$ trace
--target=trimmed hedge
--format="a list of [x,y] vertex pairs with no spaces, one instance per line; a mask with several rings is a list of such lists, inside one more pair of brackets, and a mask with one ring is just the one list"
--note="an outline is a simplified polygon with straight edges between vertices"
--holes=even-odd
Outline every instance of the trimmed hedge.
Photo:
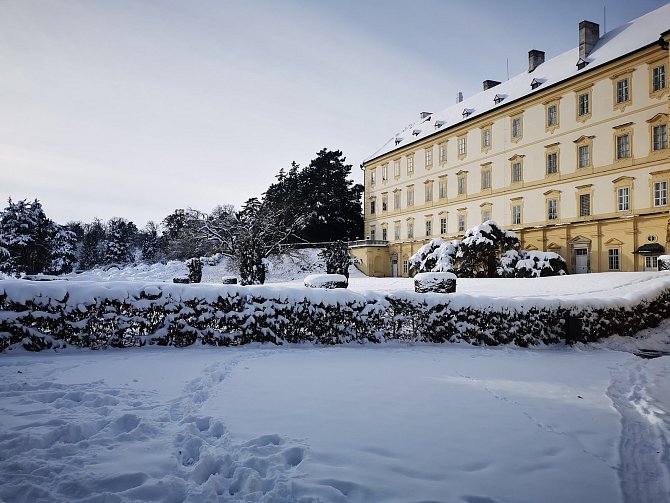
[[387,295],[296,287],[286,288],[209,285],[144,284],[132,282],[91,283],[58,281],[36,282],[21,280],[0,280],[0,351],[18,345],[34,351],[70,345],[95,349],[153,344],[183,347],[197,342],[219,346],[240,345],[254,342],[334,344],[396,340],[410,342],[466,342],[479,345],[515,344],[519,346],[557,343],[566,337],[567,318],[581,319],[581,332],[574,340],[592,341],[615,334],[629,336],[670,316],[670,276],[656,281],[653,288],[638,298],[587,305],[582,300],[573,304],[539,299],[502,300],[456,294],[449,295],[402,292]]

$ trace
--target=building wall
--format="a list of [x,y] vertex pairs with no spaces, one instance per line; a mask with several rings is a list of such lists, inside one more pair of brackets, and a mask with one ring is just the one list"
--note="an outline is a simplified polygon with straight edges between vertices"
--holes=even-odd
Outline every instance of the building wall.
[[[403,258],[432,237],[457,238],[463,236],[458,227],[459,214],[465,216],[465,228],[480,224],[484,210],[503,227],[514,230],[531,249],[558,251],[571,263],[571,238],[581,236],[590,240],[590,271],[608,271],[607,250],[615,246],[621,249],[620,270],[633,271],[643,269],[643,258],[632,254],[650,235],[668,248],[668,204],[654,205],[653,182],[666,181],[670,187],[670,148],[652,149],[652,127],[665,124],[668,131],[670,52],[654,45],[550,88],[535,93],[528,97],[404,148],[399,149],[365,164],[365,234],[381,240],[384,227],[390,247],[374,250],[373,255],[388,265],[392,254],[399,254],[401,276]],[[651,85],[652,68],[665,64],[666,84],[664,89],[653,93]],[[629,135],[630,156],[617,159],[617,135]],[[616,104],[617,80],[628,79],[629,100]],[[629,187],[629,209],[619,210],[616,195],[619,187]],[[590,145],[590,161],[586,167],[579,167],[579,145]],[[588,114],[579,115],[578,106],[580,94],[588,94],[590,109]],[[558,219],[548,220],[547,199],[557,199]],[[590,215],[580,216],[580,194],[590,196]],[[559,120],[556,125],[547,125],[548,106],[556,105]],[[557,173],[547,173],[547,154],[556,153]],[[513,163],[521,163],[522,181],[513,181]],[[521,118],[521,137],[512,137],[514,118]],[[482,188],[482,170],[490,170],[490,188]],[[482,145],[482,130],[490,128],[490,146]],[[521,208],[521,223],[513,223],[513,205]],[[458,194],[458,177],[466,178],[465,194]],[[459,138],[466,138],[467,152],[459,155]],[[401,208],[394,208],[394,191],[399,191]],[[440,197],[440,182],[446,180],[446,197]],[[408,204],[407,193],[411,185],[414,191],[413,204]],[[446,218],[447,232],[441,232],[440,218]],[[440,158],[441,145],[446,145],[446,160]],[[431,187],[432,198],[426,198],[425,187]],[[400,239],[396,239],[395,228],[400,225]],[[427,235],[426,220],[431,222],[431,232]],[[390,267],[385,265],[383,275],[391,274]],[[385,195],[388,202],[386,210],[381,206]],[[396,161],[399,165],[399,176],[393,171]],[[407,235],[410,223],[414,228],[413,235]]]

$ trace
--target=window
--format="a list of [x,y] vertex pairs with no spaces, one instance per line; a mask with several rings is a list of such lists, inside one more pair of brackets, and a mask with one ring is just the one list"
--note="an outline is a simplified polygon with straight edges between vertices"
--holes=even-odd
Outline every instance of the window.
[[652,127],[652,147],[653,151],[663,150],[668,148],[667,124],[660,124]]
[[442,234],[446,234],[447,232],[447,218],[445,217],[441,217],[440,220],[440,233]]
[[425,202],[429,202],[433,201],[433,186],[434,184],[432,180],[425,182],[424,189],[425,187]]
[[426,236],[431,236],[432,234],[432,220],[426,220],[425,222],[425,226]]
[[591,216],[591,199],[590,194],[580,194],[579,197],[579,217]]
[[666,181],[653,182],[653,191],[654,205],[655,207],[664,206],[668,204],[668,182]]
[[414,205],[414,186],[408,186],[407,189],[407,206],[409,207]]
[[558,125],[558,107],[555,103],[547,107],[546,112],[546,124],[547,128],[551,128]]
[[370,184],[371,186],[375,186],[376,184],[376,170],[372,170],[370,173]]
[[387,241],[388,235],[387,229],[386,227],[382,227],[382,239],[383,241]]
[[394,209],[397,210],[401,209],[401,190],[399,189],[394,191]]
[[400,222],[395,222],[394,225],[394,239],[397,241],[401,239],[401,226]]
[[491,189],[491,170],[488,166],[487,168],[483,168],[481,172],[481,189],[484,190]]
[[466,215],[462,213],[458,215],[458,232],[465,232],[466,228]]
[[404,274],[408,274],[409,268],[409,263],[407,259],[404,259],[402,263],[403,271]]
[[578,145],[578,168],[585,168],[591,166],[590,153],[590,144]]
[[630,146],[630,136],[629,132],[624,134],[618,135],[616,137],[616,156],[617,160],[625,159],[630,157],[631,153]]
[[666,72],[665,65],[660,65],[652,68],[652,92],[657,92],[662,90],[666,88]]
[[481,131],[481,146],[482,150],[485,150],[491,147],[491,127],[489,126],[484,128]]
[[610,248],[608,251],[608,270],[620,270],[620,259],[619,254],[620,250],[617,248]]
[[398,159],[396,160],[394,160],[394,176],[395,178],[399,178],[400,176],[400,160]]
[[441,177],[439,180],[439,198],[442,199],[446,199],[447,197],[447,181],[446,177]]
[[382,167],[382,182],[386,182],[388,179],[388,164],[384,164]]
[[408,221],[407,226],[407,238],[409,239],[413,239],[414,237],[414,225],[413,221]]
[[376,206],[376,202],[375,200],[371,200],[370,203],[370,214],[375,214]]
[[407,174],[409,175],[413,173],[414,171],[414,157],[413,155],[409,155],[408,157],[407,155]]
[[433,161],[433,156],[432,147],[425,150],[425,166],[427,169],[431,167],[432,167]]
[[375,240],[376,238],[376,229],[374,225],[372,226],[370,226],[370,231],[369,236],[371,240]]
[[388,210],[388,195],[389,194],[385,193],[383,194],[382,195],[382,212],[387,212]]
[[462,136],[458,138],[458,153],[459,157],[464,157],[467,153],[467,138],[466,136]]
[[555,174],[558,173],[558,152],[551,152],[546,155],[546,171],[547,175]]
[[517,225],[521,224],[521,205],[519,204],[513,204],[512,207],[512,223],[513,225]]
[[481,215],[481,219],[483,223],[484,222],[491,220],[491,210],[488,208],[484,208],[486,209],[482,209]]
[[459,196],[468,194],[467,193],[467,176],[466,174],[462,174],[458,176],[458,183],[457,192]]
[[439,160],[442,164],[443,163],[447,161],[447,145],[443,143],[444,144],[440,144],[439,149]]
[[630,187],[619,187],[617,190],[617,211],[626,211],[630,210]]
[[577,112],[578,117],[585,117],[590,115],[590,93],[586,92],[588,93],[583,93],[578,95],[578,114]]
[[511,120],[511,136],[513,141],[517,141],[521,138],[523,133],[522,128],[522,117],[513,117]]
[[554,221],[558,219],[558,199],[547,199],[547,221]]
[[629,93],[629,82],[628,78],[624,78],[616,81],[616,103],[619,104],[628,102],[630,100]]
[[523,180],[522,167],[522,163],[518,161],[512,163],[511,175],[512,183],[518,183],[522,181]]

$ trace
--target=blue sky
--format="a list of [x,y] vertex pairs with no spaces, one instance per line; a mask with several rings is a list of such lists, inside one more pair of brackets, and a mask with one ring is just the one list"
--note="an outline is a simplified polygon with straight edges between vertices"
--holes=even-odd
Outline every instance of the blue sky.
[[605,4],[607,31],[666,3],[662,1],[481,1],[458,2],[430,0],[251,1],[159,0],[0,0],[0,199],[40,198],[48,215],[59,222],[123,216],[142,226],[149,220],[159,221],[176,208],[191,207],[208,211],[218,204],[231,203],[239,207],[247,198],[261,195],[280,168],[288,168],[293,160],[305,166],[321,148],[341,149],[361,181],[359,164],[422,111],[438,111],[454,103],[458,90],[466,97],[479,91],[484,79],[503,79],[526,70],[528,49],[545,50],[547,59],[578,45],[578,23],[585,18],[602,24]]

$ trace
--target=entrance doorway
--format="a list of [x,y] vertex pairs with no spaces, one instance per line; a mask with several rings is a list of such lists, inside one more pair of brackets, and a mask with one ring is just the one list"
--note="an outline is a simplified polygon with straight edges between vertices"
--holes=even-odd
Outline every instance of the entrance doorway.
[[575,274],[583,274],[588,273],[588,249],[584,248],[574,249],[575,257]]
[[645,261],[645,265],[644,270],[647,271],[657,271],[658,269],[658,257],[656,256],[646,256],[644,257]]
[[398,258],[397,254],[393,254],[391,258],[391,266],[392,277],[398,277]]

